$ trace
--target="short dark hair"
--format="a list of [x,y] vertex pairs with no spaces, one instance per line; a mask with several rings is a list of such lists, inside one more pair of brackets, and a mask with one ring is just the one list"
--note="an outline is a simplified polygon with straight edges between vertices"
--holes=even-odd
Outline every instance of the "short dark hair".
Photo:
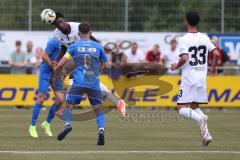
[[177,42],[175,38],[171,40],[170,43],[170,44],[174,43],[178,43]]
[[17,40],[15,43],[16,46],[21,46],[21,44],[22,44],[20,40]]
[[137,42],[132,42],[132,45],[134,45],[138,46]]
[[191,11],[186,14],[186,19],[188,23],[192,26],[197,26],[197,24],[198,24],[200,20],[200,16],[199,16],[198,12],[194,11]]
[[54,24],[55,23],[57,19],[61,17],[61,18],[65,18],[65,17],[62,13],[58,12],[55,12],[56,16],[55,20],[51,23]]
[[159,48],[161,47],[157,44],[155,44],[154,47]]
[[87,22],[83,22],[79,24],[78,29],[80,33],[84,34],[88,34],[90,32],[91,28],[91,27]]

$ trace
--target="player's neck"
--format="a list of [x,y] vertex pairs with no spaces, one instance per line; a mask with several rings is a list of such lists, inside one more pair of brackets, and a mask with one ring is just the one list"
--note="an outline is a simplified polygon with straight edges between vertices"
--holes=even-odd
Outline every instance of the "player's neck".
[[91,39],[87,36],[80,36],[81,40],[88,40]]
[[188,32],[191,33],[197,33],[198,32],[197,27],[188,26]]

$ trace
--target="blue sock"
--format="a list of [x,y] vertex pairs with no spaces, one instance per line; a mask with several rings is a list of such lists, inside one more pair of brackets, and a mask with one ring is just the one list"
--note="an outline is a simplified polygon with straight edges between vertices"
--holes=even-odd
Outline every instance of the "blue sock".
[[40,111],[43,106],[42,104],[35,103],[34,107],[33,105],[32,116],[32,126],[36,126],[36,124],[38,117],[40,113]]
[[66,108],[63,113],[64,120],[65,126],[69,124],[71,125],[72,123],[72,113],[71,113],[69,108]]
[[105,117],[104,113],[105,115],[104,111],[101,110],[97,112],[96,122],[99,129],[100,128],[105,128]]
[[56,103],[55,103],[50,107],[48,115],[46,119],[47,122],[50,123],[51,123],[51,120],[55,117],[55,113]]

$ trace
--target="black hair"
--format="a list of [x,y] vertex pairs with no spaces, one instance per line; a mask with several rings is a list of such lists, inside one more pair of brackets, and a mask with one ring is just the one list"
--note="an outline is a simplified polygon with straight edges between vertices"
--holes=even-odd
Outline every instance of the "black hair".
[[65,18],[65,17],[62,13],[58,12],[55,12],[56,16],[56,18],[53,22],[52,24],[54,24],[55,23],[57,19],[61,17],[61,18]]
[[91,27],[87,22],[83,22],[79,24],[78,29],[80,33],[84,34],[88,34],[90,32],[91,28]]
[[197,26],[197,24],[198,24],[200,20],[200,17],[198,13],[199,12],[191,11],[186,14],[186,19],[188,23],[192,26]]

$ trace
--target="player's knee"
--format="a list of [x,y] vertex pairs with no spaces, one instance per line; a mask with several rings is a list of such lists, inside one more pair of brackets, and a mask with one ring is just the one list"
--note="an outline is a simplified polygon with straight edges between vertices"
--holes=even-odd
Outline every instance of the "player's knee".
[[188,106],[184,105],[177,105],[177,108],[176,108],[179,113],[179,111],[180,109]]
[[99,105],[95,105],[94,104],[93,109],[97,112],[102,110],[102,106],[100,104]]
[[59,96],[55,97],[55,102],[58,103],[63,103],[64,101],[64,97],[57,97]]
[[45,101],[46,97],[47,96],[43,93],[39,93],[37,97],[37,102],[41,104]]
[[199,104],[197,103],[194,103],[190,104],[191,109],[194,109],[192,110],[199,108]]
[[64,94],[63,94],[59,92],[55,92],[55,101],[56,103],[60,103],[64,102],[65,98],[64,99]]

